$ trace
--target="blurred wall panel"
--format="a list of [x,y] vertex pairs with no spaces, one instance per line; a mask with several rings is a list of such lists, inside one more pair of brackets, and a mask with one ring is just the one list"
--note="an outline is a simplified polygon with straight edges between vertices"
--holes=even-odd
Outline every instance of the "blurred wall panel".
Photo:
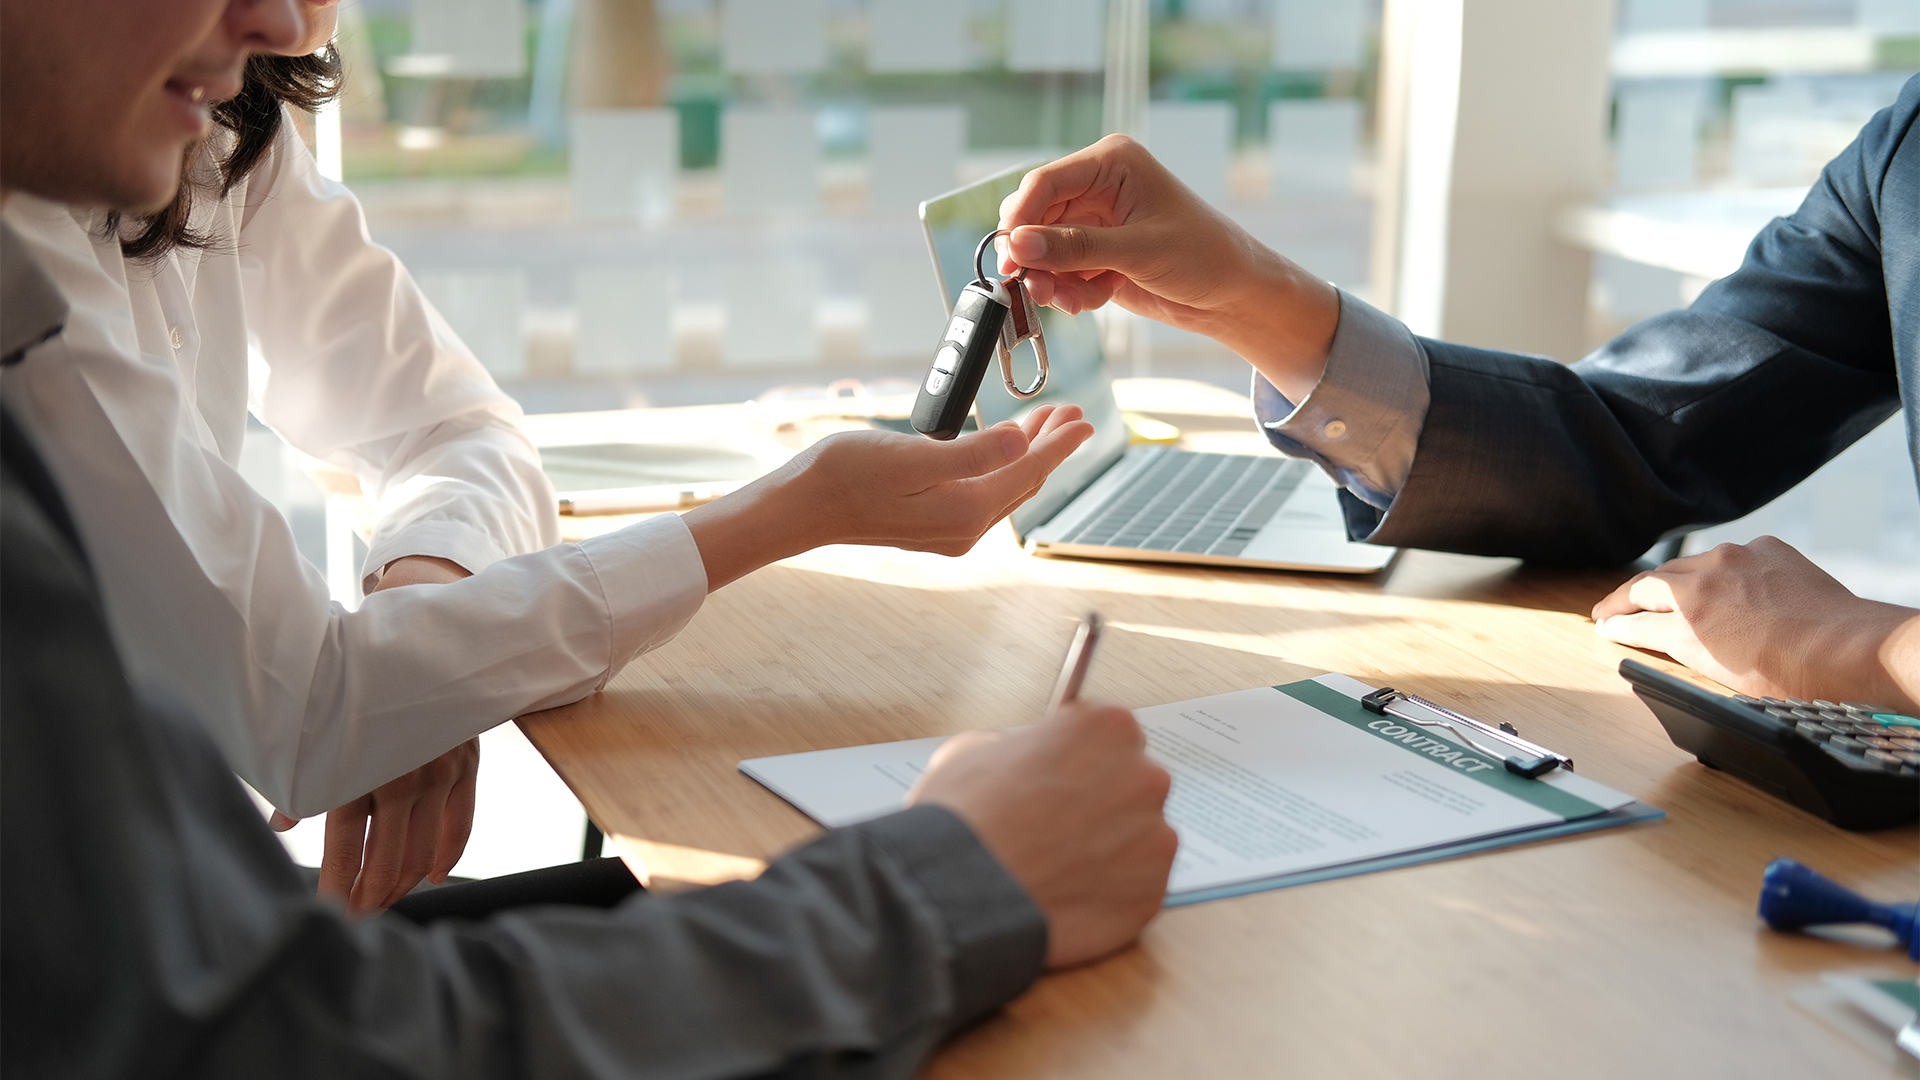
[[1016,0],[1008,5],[1008,30],[1006,64],[1009,70],[1023,72],[1100,72],[1104,67],[1106,12],[1105,0]]
[[1228,168],[1232,154],[1234,135],[1234,112],[1232,103],[1215,101],[1195,102],[1153,102],[1147,107],[1146,145],[1153,154],[1186,185],[1207,201],[1218,205],[1225,199]]
[[864,351],[866,361],[928,361],[939,342],[947,317],[938,282],[928,257],[869,259],[863,268],[863,289],[866,311],[866,336]]
[[521,271],[492,271],[488,272],[444,272],[421,275],[419,283],[425,295],[459,337],[493,376],[504,378],[517,378],[526,372],[526,352],[523,326],[528,285],[527,275]]
[[1624,33],[1702,29],[1708,25],[1710,0],[1621,0],[1620,29]]
[[1358,69],[1364,60],[1366,14],[1362,0],[1278,0],[1273,9],[1272,65],[1281,70]]
[[571,121],[569,160],[575,218],[583,220],[620,220],[655,224],[669,219],[674,212],[679,150],[678,112],[668,108],[650,109],[610,109],[575,113]]
[[868,112],[868,143],[870,170],[869,202],[876,208],[915,208],[918,203],[956,188],[960,161],[966,146],[967,114],[961,106],[875,107]]
[[726,71],[738,74],[802,73],[820,70],[826,66],[825,0],[721,0],[721,64]]
[[817,318],[821,289],[821,270],[816,262],[795,258],[738,259],[727,267],[725,277],[725,324],[722,351],[723,364],[730,367],[772,367],[811,365],[818,362],[820,351]]
[[519,0],[414,0],[412,7],[412,55],[419,57],[443,57],[447,61],[435,74],[472,78],[517,78],[525,74],[525,5]]
[[671,270],[662,266],[587,269],[576,273],[574,290],[576,317],[574,373],[586,375],[610,375],[672,371],[674,365],[672,319],[674,276]]
[[872,0],[869,10],[868,72],[879,73],[955,72],[969,68],[971,56],[967,22],[970,12],[966,5],[948,0]]
[[1328,196],[1349,194],[1353,189],[1354,166],[1360,139],[1363,107],[1354,99],[1278,100],[1269,106],[1268,130],[1273,194],[1277,196]]
[[787,107],[732,106],[722,116],[720,167],[724,202],[728,210],[739,212],[809,212],[817,208],[819,152],[815,118],[812,111]]
[[1681,186],[1695,180],[1697,151],[1703,101],[1702,88],[1696,85],[1682,86],[1622,87],[1617,94],[1615,153],[1617,186],[1624,189]]

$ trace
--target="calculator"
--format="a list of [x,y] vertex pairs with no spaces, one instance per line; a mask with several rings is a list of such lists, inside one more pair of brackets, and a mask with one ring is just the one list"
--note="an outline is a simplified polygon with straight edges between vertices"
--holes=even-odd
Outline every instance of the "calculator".
[[1711,768],[1725,771],[1760,789],[1850,830],[1884,828],[1920,820],[1920,720],[1887,708],[1865,704],[1716,694],[1632,660],[1623,660],[1619,671],[1664,727],[1673,742]]

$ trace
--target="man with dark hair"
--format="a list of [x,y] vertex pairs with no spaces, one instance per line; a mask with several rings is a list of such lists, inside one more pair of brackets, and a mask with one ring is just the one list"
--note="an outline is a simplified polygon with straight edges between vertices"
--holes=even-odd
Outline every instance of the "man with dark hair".
[[[942,1038],[1019,993],[1046,967],[1083,963],[1126,945],[1159,908],[1176,841],[1161,813],[1169,779],[1146,758],[1140,731],[1125,710],[1076,702],[1025,731],[955,739],[903,813],[829,834],[775,862],[761,878],[672,897],[638,896],[612,911],[551,907],[420,927],[385,917],[353,922],[309,892],[195,719],[134,697],[110,638],[90,564],[55,483],[13,415],[0,406],[0,1023],[0,1071],[8,1075],[304,1076],[587,1075],[722,1077],[809,1074],[909,1076]],[[293,0],[0,0],[0,197],[10,191],[142,211],[169,199],[185,145],[206,133],[207,103],[237,88],[241,61],[300,32]],[[48,362],[36,349],[59,334],[66,304],[6,227],[0,224],[0,365]]]

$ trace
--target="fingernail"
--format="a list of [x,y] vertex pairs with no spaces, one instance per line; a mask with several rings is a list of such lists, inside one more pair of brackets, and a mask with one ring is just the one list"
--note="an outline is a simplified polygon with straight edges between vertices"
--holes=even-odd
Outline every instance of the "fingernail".
[[1038,230],[1030,232],[1015,231],[1010,238],[1010,249],[1017,262],[1030,263],[1046,257],[1048,246],[1045,235]]

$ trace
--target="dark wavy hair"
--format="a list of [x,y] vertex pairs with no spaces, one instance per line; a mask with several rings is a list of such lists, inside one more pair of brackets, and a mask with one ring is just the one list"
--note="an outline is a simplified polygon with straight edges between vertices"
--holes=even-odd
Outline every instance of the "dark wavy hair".
[[257,55],[250,58],[245,67],[243,90],[235,97],[212,107],[213,121],[234,134],[232,147],[216,165],[218,177],[196,178],[193,166],[200,149],[198,143],[187,151],[179,190],[170,205],[153,214],[125,220],[117,213],[109,216],[106,226],[110,235],[117,235],[124,256],[130,259],[157,259],[177,247],[204,249],[212,244],[213,238],[194,231],[188,222],[197,190],[216,188],[222,199],[261,162],[283,123],[282,104],[312,113],[339,94],[343,67],[335,47],[329,45],[315,53],[297,56]]

